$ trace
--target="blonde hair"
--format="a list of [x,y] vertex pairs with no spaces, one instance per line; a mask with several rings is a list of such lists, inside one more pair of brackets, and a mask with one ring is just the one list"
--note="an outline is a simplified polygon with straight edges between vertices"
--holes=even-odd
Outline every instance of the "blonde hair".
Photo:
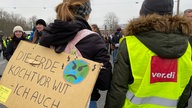
[[70,21],[74,19],[76,14],[74,13],[73,9],[78,6],[81,6],[87,1],[89,0],[62,0],[64,1],[57,6],[55,12],[56,10],[57,16],[56,15],[57,19],[64,21]]

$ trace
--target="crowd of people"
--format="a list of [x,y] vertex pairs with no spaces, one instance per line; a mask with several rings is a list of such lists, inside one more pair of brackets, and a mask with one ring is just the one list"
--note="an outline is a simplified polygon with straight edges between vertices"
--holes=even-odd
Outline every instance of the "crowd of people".
[[98,25],[96,24],[89,25],[88,20],[92,10],[90,0],[62,0],[64,1],[56,6],[56,18],[53,23],[48,24],[42,19],[38,19],[31,35],[27,37],[22,27],[18,25],[13,28],[13,33],[11,37],[3,38],[3,32],[0,32],[0,53],[3,53],[4,58],[9,61],[20,41],[22,40],[30,42],[54,49],[56,53],[64,52],[66,47],[73,39],[77,38],[79,32],[90,32],[90,34],[86,35],[75,45],[82,57],[96,62],[103,63],[103,68],[101,69],[93,90],[90,99],[90,103],[88,108],[97,108],[97,102],[100,98],[101,94],[98,91],[107,91],[106,99],[104,108],[182,108],[192,106],[189,100],[191,96],[192,84],[192,65],[191,61],[192,55],[191,47],[192,43],[192,9],[185,10],[183,15],[173,15],[174,0],[144,0],[140,10],[140,16],[131,20],[125,28],[117,27],[115,32],[108,36],[104,36],[99,29]]

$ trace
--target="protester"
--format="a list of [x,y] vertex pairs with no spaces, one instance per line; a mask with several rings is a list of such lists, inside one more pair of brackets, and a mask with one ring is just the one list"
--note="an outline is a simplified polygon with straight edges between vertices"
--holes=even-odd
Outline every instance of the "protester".
[[4,54],[3,54],[8,61],[9,61],[9,60],[13,54],[18,45],[21,40],[30,41],[26,38],[26,34],[24,32],[23,28],[20,26],[15,26],[13,30],[13,34],[10,41],[9,42],[6,49],[5,50]]
[[[81,32],[83,30],[87,30],[92,32],[90,26],[87,21],[91,12],[91,5],[89,0],[64,0],[63,2],[59,4],[56,8],[57,19],[47,27],[44,30],[43,35],[41,39],[40,44],[41,45],[54,48],[54,49],[56,53],[60,53],[64,51],[68,43],[73,40],[77,33]],[[100,36],[96,33],[92,33],[87,36],[81,40],[76,44],[77,49],[78,49],[83,57],[104,64],[103,67],[100,72],[94,88],[92,92],[90,105],[89,108],[95,108],[97,107],[96,102],[100,97],[99,90],[108,90],[110,85],[112,73],[111,72],[111,65],[109,61],[110,57],[109,56],[106,48],[105,43]]]
[[[192,27],[188,20],[181,16],[172,16],[173,8],[173,0],[144,0],[140,12],[141,17],[131,20],[125,29],[125,37],[120,44],[118,53],[116,61],[114,67],[113,76],[110,88],[107,95],[106,101],[105,108],[177,108],[184,108],[189,97],[191,91],[191,87],[185,87],[192,84],[188,83],[192,74],[191,51],[191,47],[188,41],[189,34],[192,32]],[[186,98],[179,98],[184,96]]]
[[[184,11],[184,15],[183,16],[189,19],[189,21],[190,19],[192,24],[192,9],[187,9]],[[191,38],[190,36],[189,41],[192,46],[192,37]],[[192,34],[191,33],[191,35],[192,35]]]
[[190,19],[191,21],[192,19],[192,9],[186,9],[184,12],[184,16]]
[[5,58],[4,53],[7,48],[8,44],[11,40],[11,36],[3,36],[2,39],[3,46],[2,47],[3,54],[3,58]]
[[[110,49],[110,53],[111,55],[114,49],[114,46],[112,41],[113,35],[111,33],[109,36]],[[113,58],[112,57],[112,59],[113,59]],[[113,63],[113,60],[112,61]]]
[[113,65],[116,58],[118,52],[119,42],[120,38],[121,39],[123,35],[122,34],[121,28],[119,27],[118,27],[112,38],[112,44],[114,48],[112,55],[113,57],[112,61],[113,59]]
[[[106,44],[106,49],[107,47],[107,43],[103,35],[102,35],[100,30],[98,26],[96,25],[98,24],[92,24],[91,27],[92,31],[93,31],[99,34],[99,36],[103,39]],[[107,50],[108,50],[108,49],[107,48]]]
[[103,37],[98,26],[96,25],[98,24],[92,24],[91,27],[92,31],[96,32],[97,33],[101,36],[102,36],[103,39]]
[[31,31],[29,39],[32,43],[33,39],[36,29],[35,25],[32,29],[32,33]]
[[3,33],[4,32],[0,31],[0,56],[1,58],[1,54],[3,50],[3,43],[2,36],[3,38]]
[[42,32],[46,26],[46,22],[42,19],[39,19],[36,21],[36,25],[34,31],[35,29],[35,33],[33,34],[33,38],[32,43],[34,43],[38,44],[41,38],[42,34]]
[[106,34],[105,33],[104,38],[108,52],[110,55],[110,38],[108,34]]

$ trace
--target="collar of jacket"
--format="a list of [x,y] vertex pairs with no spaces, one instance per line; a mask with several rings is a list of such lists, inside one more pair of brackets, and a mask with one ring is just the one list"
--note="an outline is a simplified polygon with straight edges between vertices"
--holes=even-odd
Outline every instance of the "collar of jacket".
[[151,14],[153,15],[141,16],[138,18],[132,19],[126,27],[124,31],[124,33],[126,36],[131,35],[135,35],[139,34],[143,32],[154,31],[156,31],[164,33],[180,33],[189,36],[192,34],[192,23],[191,21],[187,19],[182,16],[175,16],[165,15],[163,16],[155,14]]

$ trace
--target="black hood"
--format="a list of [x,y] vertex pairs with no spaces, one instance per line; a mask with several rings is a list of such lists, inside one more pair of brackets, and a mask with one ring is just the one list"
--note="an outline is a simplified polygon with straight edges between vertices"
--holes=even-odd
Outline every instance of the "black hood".
[[64,49],[68,43],[70,41],[76,36],[77,32],[78,32],[83,29],[87,29],[91,30],[91,28],[88,23],[87,21],[80,17],[76,17],[76,19],[74,20],[65,22],[60,20],[56,20],[43,30],[43,34],[41,40],[40,39],[40,44],[47,47],[53,46],[57,48],[58,47],[62,47],[61,51],[62,50],[64,50]]

